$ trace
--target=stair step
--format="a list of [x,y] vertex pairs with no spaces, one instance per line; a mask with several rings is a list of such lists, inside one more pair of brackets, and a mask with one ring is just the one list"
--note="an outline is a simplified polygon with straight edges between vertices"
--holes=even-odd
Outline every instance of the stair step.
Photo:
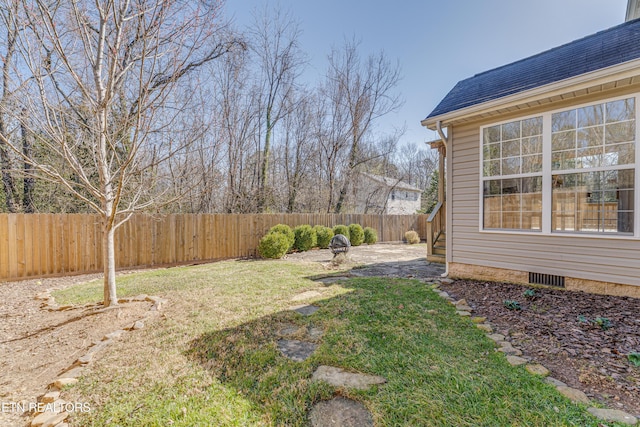
[[444,248],[434,247],[433,253],[437,255],[446,255],[446,248]]

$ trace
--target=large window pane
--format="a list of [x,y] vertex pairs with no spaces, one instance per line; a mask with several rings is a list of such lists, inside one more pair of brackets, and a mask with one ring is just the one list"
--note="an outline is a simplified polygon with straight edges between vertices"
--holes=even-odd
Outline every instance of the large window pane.
[[542,117],[536,117],[528,119],[522,121],[522,137],[526,137],[538,135],[542,135],[542,128],[543,124]]
[[619,121],[634,120],[635,118],[635,98],[631,98],[627,99],[615,101],[606,103],[606,119],[607,123],[615,122]]
[[500,126],[494,126],[492,127],[486,128],[484,129],[483,138],[484,144],[494,143],[495,142],[499,142],[501,139],[501,135]]
[[603,115],[603,105],[600,104],[581,108],[577,110],[577,128],[592,126],[602,124],[604,120]]
[[576,129],[576,111],[574,110],[553,114],[552,119],[552,132],[557,132],[567,130]]
[[616,170],[557,175],[553,175],[552,205],[552,231],[584,232],[589,233],[599,232],[604,233],[633,233],[634,203],[634,180],[635,172],[632,168],[623,170]]
[[606,126],[606,143],[609,144],[624,142],[634,141],[635,137],[635,122],[631,121],[623,122],[608,124]]
[[[524,173],[537,173],[543,170],[535,155],[542,155],[542,116],[484,128],[482,133],[483,177],[518,175]],[[523,156],[531,156],[526,162],[526,166]]]
[[[552,114],[552,170],[586,169],[635,163],[629,155],[630,149],[626,147],[617,149],[607,149],[609,145],[624,143],[635,143],[635,101],[633,97],[628,99],[584,107],[578,109]],[[569,152],[575,148],[575,156]]]
[[490,229],[530,230],[541,231],[542,197],[542,177],[528,177],[524,178],[518,178],[484,181],[484,229]]

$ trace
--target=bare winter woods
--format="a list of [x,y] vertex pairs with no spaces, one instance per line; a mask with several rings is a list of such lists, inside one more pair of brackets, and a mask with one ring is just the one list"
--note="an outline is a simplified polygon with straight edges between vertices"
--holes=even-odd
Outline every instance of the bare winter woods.
[[424,189],[425,208],[430,202],[429,188],[436,157],[421,143],[398,146],[403,124],[392,134],[379,131],[380,118],[396,110],[403,102],[396,86],[402,74],[399,65],[383,52],[363,52],[356,39],[346,39],[340,46],[327,46],[326,64],[314,83],[307,66],[307,56],[300,44],[301,29],[292,15],[269,8],[253,11],[253,23],[246,28],[235,28],[227,22],[220,2],[121,0],[91,2],[52,0],[1,0],[0,51],[0,166],[1,170],[0,203],[1,212],[98,212],[112,218],[115,225],[133,210],[194,213],[313,212],[348,212],[354,209],[354,184],[362,171],[399,179]]

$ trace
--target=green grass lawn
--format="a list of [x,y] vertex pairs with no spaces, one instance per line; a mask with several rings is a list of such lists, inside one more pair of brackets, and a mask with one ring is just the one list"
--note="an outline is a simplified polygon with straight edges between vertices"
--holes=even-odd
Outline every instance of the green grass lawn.
[[[319,264],[283,261],[228,262],[139,273],[122,277],[118,282],[121,296],[143,293],[165,296],[170,302],[161,318],[121,339],[93,364],[89,374],[67,392],[65,400],[91,402],[92,412],[72,417],[72,425],[81,426],[256,426],[306,426],[308,412],[315,402],[340,395],[360,401],[370,410],[377,426],[596,426],[600,423],[522,367],[511,367],[487,337],[420,281],[377,278],[357,278],[327,287],[310,280],[311,276],[326,273]],[[303,327],[324,329],[318,350],[305,362],[292,362],[277,351],[278,329],[290,323]],[[366,391],[339,389],[309,380],[318,365],[338,366],[347,370],[384,376],[389,382]],[[61,303],[99,301],[102,292],[100,283],[89,283],[54,294]],[[321,309],[308,318],[287,310],[293,296],[314,288],[323,294],[314,301]]]

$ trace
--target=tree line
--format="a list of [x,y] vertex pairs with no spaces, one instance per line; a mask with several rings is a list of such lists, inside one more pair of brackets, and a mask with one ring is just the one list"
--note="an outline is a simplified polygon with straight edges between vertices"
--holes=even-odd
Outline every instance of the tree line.
[[[300,44],[301,29],[293,17],[279,10],[267,8],[254,12],[252,25],[236,30],[224,19],[222,3],[209,4],[206,10],[189,6],[194,2],[148,2],[106,1],[102,9],[115,11],[113,16],[102,14],[106,25],[119,12],[156,25],[123,30],[117,35],[104,25],[105,36],[130,37],[109,44],[111,51],[102,52],[102,77],[107,77],[109,61],[126,73],[100,88],[90,76],[101,63],[89,57],[91,45],[99,46],[100,14],[94,3],[3,0],[1,9],[4,31],[0,36],[0,64],[2,71],[0,99],[0,164],[1,171],[0,208],[2,212],[89,212],[98,201],[99,166],[94,163],[110,150],[124,156],[115,160],[127,167],[122,189],[134,208],[154,211],[203,213],[306,212],[349,212],[353,207],[353,185],[361,171],[392,177],[425,189],[424,204],[427,210],[434,196],[428,191],[437,160],[428,148],[414,143],[398,147],[402,129],[391,135],[377,132],[378,119],[397,110],[402,101],[397,90],[401,69],[380,52],[364,56],[357,40],[345,40],[342,46],[329,48],[325,72],[313,86],[302,78],[308,62]],[[106,150],[94,151],[92,134],[107,125],[118,144],[105,144]],[[90,121],[86,117],[99,102],[101,90],[108,101],[108,122]],[[152,39],[161,29],[172,35],[179,34],[187,44],[180,53],[165,39]],[[144,52],[146,58],[130,56],[137,46],[149,46],[149,40],[156,44],[155,50]],[[189,40],[191,28],[201,33],[200,40]],[[133,144],[136,150],[124,151],[127,144]],[[209,19],[196,25],[192,18]],[[88,96],[86,89],[96,89],[94,96]],[[176,56],[160,58],[166,51]],[[134,64],[140,68],[135,71],[126,67]],[[83,42],[83,50],[72,43]],[[86,14],[84,22],[77,13]]]

